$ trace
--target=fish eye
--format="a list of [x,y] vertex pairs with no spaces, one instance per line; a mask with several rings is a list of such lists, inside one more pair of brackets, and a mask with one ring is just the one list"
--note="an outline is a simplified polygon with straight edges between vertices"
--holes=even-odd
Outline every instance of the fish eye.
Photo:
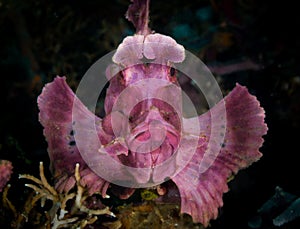
[[173,76],[175,75],[175,68],[171,67],[170,70],[170,75]]

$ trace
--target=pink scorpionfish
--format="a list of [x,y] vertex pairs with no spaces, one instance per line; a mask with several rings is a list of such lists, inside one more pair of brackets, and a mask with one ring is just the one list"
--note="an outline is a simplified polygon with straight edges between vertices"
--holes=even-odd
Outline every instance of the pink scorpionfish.
[[[182,100],[180,86],[177,80],[177,70],[173,69],[174,64],[183,62],[185,58],[185,49],[170,37],[151,32],[148,26],[148,1],[136,1],[128,8],[127,17],[135,26],[138,32],[133,36],[127,36],[119,46],[112,60],[121,69],[118,73],[108,77],[110,80],[105,99],[105,118],[99,118],[82,103],[66,83],[65,77],[56,77],[53,82],[46,85],[38,99],[40,121],[44,128],[44,134],[48,143],[48,150],[57,190],[61,192],[68,191],[75,186],[74,170],[76,162],[80,164],[81,183],[91,194],[100,192],[104,198],[111,183],[127,185],[127,196],[123,198],[129,197],[136,188],[154,186],[170,179],[176,184],[180,193],[181,203],[181,213],[191,214],[194,222],[200,222],[206,227],[211,219],[217,219],[218,209],[223,205],[222,194],[228,191],[227,179],[241,169],[246,168],[262,156],[259,150],[263,142],[262,136],[266,134],[268,128],[264,122],[264,111],[255,96],[250,95],[246,87],[238,85],[223,99],[208,111],[198,117],[184,118],[182,112]],[[215,136],[221,136],[221,144]],[[145,59],[150,61],[143,63]]]

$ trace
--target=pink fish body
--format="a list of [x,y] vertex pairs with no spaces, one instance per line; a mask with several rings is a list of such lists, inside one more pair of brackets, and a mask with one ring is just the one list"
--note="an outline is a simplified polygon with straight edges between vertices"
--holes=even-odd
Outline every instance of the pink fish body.
[[[222,195],[228,191],[227,178],[256,161],[263,155],[258,151],[263,142],[262,136],[268,131],[264,119],[264,111],[255,97],[249,94],[246,88],[238,84],[226,97],[205,113],[197,117],[185,119],[182,114],[182,93],[173,64],[183,62],[185,57],[185,49],[170,37],[159,34],[149,34],[147,28],[145,34],[139,34],[125,38],[118,48],[113,58],[113,62],[121,67],[121,71],[114,75],[108,76],[110,84],[107,90],[104,105],[106,115],[102,120],[86,108],[67,85],[64,77],[56,77],[53,82],[46,85],[38,99],[40,121],[44,128],[44,134],[48,143],[48,150],[57,188],[61,192],[70,190],[75,185],[74,168],[76,163],[80,164],[81,181],[91,194],[98,192],[105,196],[110,183],[123,184],[129,188],[146,187],[162,183],[168,179],[172,179],[179,189],[181,200],[181,212],[190,214],[195,222],[200,222],[206,227],[211,219],[216,219],[219,207],[223,206]],[[212,120],[224,111],[225,107],[226,119],[217,121],[226,125],[220,125],[218,134],[212,126]],[[223,141],[214,145],[211,140],[213,135],[220,135]]]

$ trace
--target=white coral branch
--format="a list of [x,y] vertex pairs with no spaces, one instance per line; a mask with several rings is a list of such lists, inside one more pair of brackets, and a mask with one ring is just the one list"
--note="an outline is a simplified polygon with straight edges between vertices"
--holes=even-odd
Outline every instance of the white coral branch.
[[[40,161],[39,170],[40,179],[34,177],[28,174],[20,175],[19,178],[24,178],[32,181],[36,184],[25,184],[25,186],[30,188],[34,190],[36,194],[33,198],[31,202],[32,207],[38,200],[41,200],[42,208],[46,199],[51,200],[53,203],[52,208],[46,213],[49,217],[49,224],[51,221],[52,229],[65,227],[76,226],[82,228],[89,224],[93,224],[98,218],[97,216],[106,214],[115,217],[114,213],[111,212],[108,207],[101,209],[90,209],[85,206],[84,202],[88,196],[85,191],[85,189],[80,183],[81,178],[79,170],[79,164],[77,163],[75,167],[75,173],[76,185],[77,189],[76,192],[70,193],[64,193],[60,194],[54,187],[49,184],[45,176],[44,171],[43,163]],[[75,197],[75,202],[70,213],[67,209],[67,202],[74,199]],[[82,212],[87,214],[86,218],[82,219],[75,214]]]

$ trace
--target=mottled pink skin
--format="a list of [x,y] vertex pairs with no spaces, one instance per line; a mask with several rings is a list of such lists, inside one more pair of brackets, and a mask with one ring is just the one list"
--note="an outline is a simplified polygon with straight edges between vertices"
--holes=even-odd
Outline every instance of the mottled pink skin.
[[250,165],[259,159],[262,155],[259,150],[263,142],[262,136],[266,134],[267,130],[267,126],[264,122],[264,111],[255,97],[249,94],[248,90],[245,87],[238,85],[224,99],[226,108],[227,120],[225,139],[220,152],[210,167],[202,174],[199,173],[199,166],[207,149],[211,128],[211,113],[219,113],[222,108],[219,103],[206,113],[196,118],[192,118],[186,121],[188,129],[192,132],[193,126],[200,122],[200,130],[199,143],[197,151],[190,162],[182,171],[172,178],[179,190],[181,198],[181,212],[190,214],[195,222],[200,222],[206,227],[211,219],[216,219],[218,214],[218,208],[223,205],[222,194],[228,191],[227,178]]
[[[74,187],[76,182],[74,174],[76,162],[80,164],[81,184],[86,185],[91,193],[100,192],[104,196],[106,195],[106,191],[109,183],[97,176],[86,164],[79,153],[74,137],[75,133],[72,127],[72,111],[75,95],[65,81],[65,77],[57,77],[53,82],[46,85],[43,89],[42,93],[38,98],[38,105],[40,110],[39,119],[44,128],[44,134],[48,143],[48,149],[51,165],[51,169],[54,175],[57,189],[61,192],[65,191],[67,192]],[[95,118],[93,114],[81,103],[82,108],[81,109],[82,115],[93,118]],[[99,125],[99,134],[103,139],[109,141],[109,139]],[[96,121],[101,122],[101,120],[96,117]]]
[[10,161],[4,160],[0,160],[0,191],[1,193],[4,187],[5,187],[7,183],[10,179],[12,173],[13,167]]
[[[121,92],[127,87],[141,80],[148,79],[157,79],[164,80],[179,86],[175,75],[170,75],[171,67],[157,64],[138,64],[131,67],[127,67],[114,77],[110,79],[110,84],[107,90],[105,101],[105,111],[108,115],[112,110],[113,106],[118,98]],[[178,101],[181,101],[181,95],[175,94],[176,92],[171,91],[167,91],[167,89],[157,88],[146,88],[143,90],[148,90],[150,94],[156,95],[156,93],[166,93],[166,97],[171,95],[168,93],[172,93],[172,97]],[[126,102],[135,100],[142,91],[136,90],[134,94],[130,94],[131,98],[128,98]],[[181,110],[180,106],[175,108]]]
[[[118,135],[124,126],[122,119],[129,119],[130,129],[131,135],[125,139],[130,149],[130,154],[123,154],[118,157],[122,163],[129,166],[138,168],[153,167],[160,164],[173,155],[177,148],[181,137],[181,91],[176,76],[176,71],[171,67],[171,63],[176,62],[180,62],[184,60],[184,48],[176,43],[175,39],[159,34],[151,34],[147,35],[136,35],[125,38],[118,48],[112,60],[124,68],[120,73],[113,77],[110,77],[110,85],[107,91],[105,102],[105,111],[107,115],[103,121],[103,130],[108,134],[113,134],[113,130],[111,122],[111,117],[120,116],[120,119],[114,119],[114,124],[118,126],[114,130],[114,135]],[[159,148],[148,153],[137,153],[133,148],[143,147],[135,144],[134,138],[140,141],[145,141],[150,137],[149,126],[153,121],[158,122],[166,128],[166,138],[163,144]],[[143,174],[143,180],[139,174],[132,174],[137,180],[147,182],[152,177],[153,181],[159,179],[154,167],[152,174]],[[165,86],[156,84],[152,82],[148,83],[142,88],[135,85],[146,79],[155,79],[168,82]],[[125,109],[136,101],[140,101],[133,108],[127,116],[122,117]],[[119,97],[120,93],[133,85],[130,93],[124,97]],[[142,57],[155,61],[151,63],[142,63]],[[112,109],[118,99],[117,109]],[[170,171],[175,169],[175,165],[171,168],[170,166]],[[144,94],[148,99],[142,99]],[[167,103],[171,100],[171,106]],[[161,99],[152,99],[152,97],[157,98]]]
[[[204,226],[208,226],[209,221],[217,217],[219,207],[223,205],[222,197],[223,193],[228,191],[227,178],[256,161],[262,156],[259,150],[263,142],[262,136],[266,134],[267,128],[264,122],[264,112],[255,97],[250,95],[246,88],[238,85],[225,98],[208,112],[198,117],[183,120],[181,113],[181,96],[176,88],[178,85],[176,76],[169,63],[171,58],[174,62],[180,62],[184,56],[181,46],[174,46],[173,41],[169,42],[171,38],[157,34],[142,38],[142,34],[126,38],[126,45],[120,45],[113,60],[125,69],[111,79],[105,101],[105,107],[106,115],[103,120],[95,116],[80,103],[66,83],[64,78],[57,77],[54,81],[46,86],[38,100],[40,111],[40,120],[45,129],[44,132],[49,146],[48,150],[56,180],[56,187],[61,191],[68,191],[76,184],[73,176],[75,164],[80,162],[80,172],[82,176],[82,184],[87,186],[91,193],[100,192],[104,197],[109,183],[95,174],[84,162],[77,148],[72,131],[72,105],[76,99],[80,118],[88,120],[96,120],[97,132],[98,136],[106,150],[113,158],[129,166],[139,168],[153,168],[152,174],[142,173],[131,174],[138,183],[144,183],[150,180],[157,180],[164,174],[158,174],[154,167],[172,156],[176,152],[179,142],[187,152],[191,150],[191,137],[198,142],[197,150],[193,157],[183,170],[171,178],[177,186],[181,196],[181,212],[190,214],[195,222],[201,222]],[[215,152],[217,156],[211,165],[205,172],[200,173],[199,166],[205,159],[205,155],[211,135],[211,114],[217,115],[222,113],[221,103],[225,103],[227,119],[226,126],[220,126],[220,135],[225,130],[225,141],[220,152]],[[139,150],[144,144],[138,144],[136,140],[145,141],[149,138],[149,127],[153,122],[163,126],[166,131],[166,137],[159,148],[143,154],[138,153],[127,148]],[[128,96],[118,98],[122,91],[145,79],[159,79],[171,83],[167,85],[156,85],[148,84],[141,88],[133,89]],[[128,114],[124,110],[144,93],[149,97],[136,104]],[[124,129],[129,129],[129,134],[124,137],[127,147],[119,143],[109,144],[124,134]],[[138,59],[143,56],[154,59],[157,57],[159,63],[144,64]],[[175,101],[174,108],[161,100],[152,98],[151,95],[161,95],[164,101]],[[122,180],[122,169],[114,168],[111,172],[116,174]],[[132,189],[126,189],[120,197],[128,197],[133,193]],[[85,141],[89,142],[89,126],[87,125],[86,135],[79,136]],[[166,172],[176,170],[176,164],[167,164]],[[194,128],[200,121],[200,135],[196,134]],[[213,145],[209,146],[212,150],[219,148]],[[123,121],[129,118],[129,126]],[[115,125],[114,129],[111,122],[112,117]],[[174,161],[180,164],[180,158]],[[153,45],[156,39],[158,46]],[[138,48],[134,49],[135,41]],[[173,44],[171,46],[158,44]],[[95,157],[97,157],[97,150],[95,149]],[[131,65],[131,60],[136,65]]]
[[[162,175],[156,170],[155,166],[159,165],[169,158],[176,152],[181,136],[181,92],[176,78],[175,71],[170,66],[157,64],[138,64],[130,67],[127,67],[119,74],[113,77],[108,88],[105,103],[105,111],[107,114],[104,118],[102,124],[103,130],[108,134],[112,134],[116,137],[119,137],[118,133],[122,133],[120,129],[124,128],[124,124],[121,119],[129,120],[129,136],[125,137],[126,144],[130,150],[127,154],[119,154],[118,159],[125,165],[137,168],[153,168],[151,172],[140,174],[135,173],[131,175],[140,183],[146,183],[151,179],[154,181],[161,179]],[[159,130],[165,128],[166,134],[164,142],[156,149],[151,150],[142,148],[148,145],[142,143],[148,140],[151,135],[149,130],[151,125],[155,125],[155,122],[163,128],[157,127],[157,131],[151,139],[157,137],[159,140],[165,136],[160,137]],[[152,82],[146,84],[142,87],[137,86],[138,82],[142,82],[146,79],[151,80],[160,80],[158,85]],[[132,87],[131,92],[123,97],[118,95],[125,89]],[[168,167],[170,173],[176,170],[176,164]],[[123,111],[132,106],[133,109],[127,113]],[[126,61],[118,64],[127,66],[128,62],[127,58]],[[112,128],[111,119],[113,115],[114,128]],[[167,103],[172,97],[172,105]],[[161,85],[164,82],[168,82],[165,86]],[[117,50],[116,56],[121,56]],[[120,104],[115,106],[116,101]]]

